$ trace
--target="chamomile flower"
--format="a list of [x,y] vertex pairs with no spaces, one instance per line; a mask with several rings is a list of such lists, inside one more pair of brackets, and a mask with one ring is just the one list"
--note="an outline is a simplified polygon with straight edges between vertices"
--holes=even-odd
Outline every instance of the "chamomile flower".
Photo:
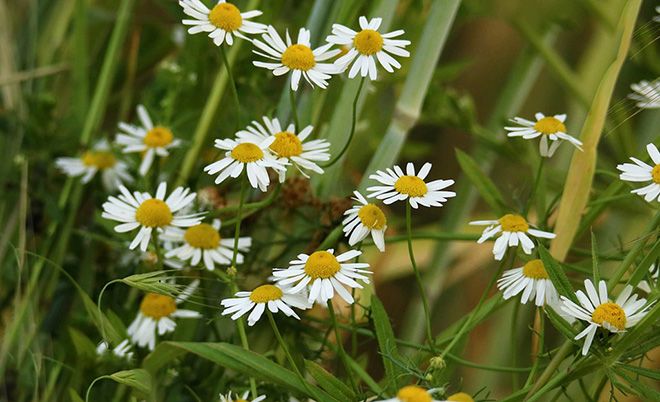
[[445,402],[474,402],[474,399],[468,394],[464,392],[458,392],[447,397],[446,401],[442,401]]
[[525,304],[530,300],[534,300],[536,306],[542,306],[546,304],[554,304],[558,299],[558,294],[548,275],[543,263],[540,259],[535,259],[527,262],[521,267],[505,271],[502,276],[497,282],[497,286],[503,293],[503,298],[506,300],[521,293],[522,291],[521,303]]
[[310,37],[310,31],[304,28],[299,29],[297,42],[293,43],[287,30],[285,43],[277,32],[274,27],[268,25],[267,32],[262,35],[263,42],[254,38],[253,43],[258,49],[253,53],[274,61],[269,62],[253,61],[254,66],[270,69],[275,76],[281,76],[291,71],[291,90],[297,91],[302,76],[312,87],[317,86],[324,89],[327,87],[327,82],[333,74],[337,74],[341,71],[340,67],[332,63],[322,63],[334,57],[340,53],[339,49],[331,50],[332,44],[327,44],[311,50]]
[[105,188],[110,191],[114,191],[123,183],[131,183],[133,179],[128,172],[128,167],[126,163],[117,159],[106,140],[101,140],[90,149],[77,158],[69,157],[64,157],[56,159],[55,164],[62,172],[69,176],[74,177],[82,176],[81,183],[88,183],[95,176],[97,172],[101,172],[102,181]]
[[248,399],[249,391],[245,391],[240,397],[237,393],[236,396],[232,396],[231,390],[227,395],[220,394],[220,402],[260,402],[266,399],[266,395],[261,395],[254,399],[250,400]]
[[353,199],[359,203],[344,213],[347,217],[342,221],[344,235],[349,238],[349,245],[352,246],[363,240],[370,234],[377,248],[383,253],[385,247],[384,234],[387,228],[387,219],[381,208],[374,204],[368,202],[359,191],[354,191],[354,195]]
[[200,318],[201,314],[196,311],[183,309],[179,309],[177,306],[187,300],[197,288],[199,281],[195,280],[182,291],[176,298],[165,295],[154,293],[147,293],[142,300],[138,314],[127,330],[132,341],[141,347],[147,346],[150,350],[154,349],[156,341],[156,331],[159,336],[175,331],[176,323],[173,318]]
[[259,16],[263,13],[258,10],[254,10],[245,12],[241,12],[235,5],[224,0],[218,0],[217,4],[211,9],[205,6],[201,0],[179,0],[179,5],[183,8],[183,12],[194,19],[183,19],[182,24],[191,26],[188,30],[188,34],[195,34],[208,31],[208,35],[213,41],[216,46],[220,46],[224,43],[232,47],[234,39],[233,36],[248,40],[245,34],[258,34],[265,31],[266,25],[250,21],[249,19]]
[[415,385],[409,385],[403,387],[399,389],[395,397],[388,399],[376,401],[374,402],[441,402],[434,399],[431,393],[434,390],[427,390],[419,386]]
[[638,194],[644,197],[645,201],[650,202],[655,200],[660,201],[660,152],[654,144],[650,143],[646,147],[648,153],[653,163],[653,166],[633,157],[629,158],[635,163],[626,163],[617,165],[617,169],[621,171],[620,178],[621,180],[633,182],[652,182],[643,187],[632,190],[631,193]]
[[535,246],[529,236],[540,238],[554,239],[556,235],[550,232],[547,232],[532,228],[528,222],[522,216],[514,214],[507,214],[496,220],[490,220],[472,221],[469,225],[483,225],[487,226],[477,243],[481,244],[487,240],[501,233],[501,234],[495,241],[493,248],[493,252],[495,259],[499,261],[503,258],[507,247],[515,247],[520,244],[524,252],[529,255]]
[[161,182],[157,189],[155,198],[148,193],[135,192],[131,194],[125,186],[120,186],[121,193],[118,197],[110,196],[103,206],[102,217],[122,223],[114,227],[116,232],[122,233],[127,232],[140,228],[138,233],[129,245],[129,249],[134,249],[139,245],[141,251],[146,251],[153,231],[156,230],[160,232],[172,227],[189,227],[200,223],[202,217],[200,213],[188,214],[182,213],[183,209],[189,205],[195,198],[195,193],[190,193],[190,189],[181,187],[176,188],[166,199],[167,183]]
[[511,121],[521,126],[505,127],[508,132],[508,137],[521,137],[524,139],[532,139],[540,137],[539,150],[542,157],[552,157],[554,153],[564,139],[574,145],[578,149],[582,150],[582,142],[567,134],[567,129],[564,123],[567,118],[565,114],[550,116],[546,116],[542,113],[536,113],[535,117],[537,121],[535,122],[519,117],[514,117]]
[[[321,175],[324,171],[317,163],[319,161],[328,161],[330,158],[329,150],[330,144],[327,140],[319,139],[304,142],[313,130],[313,126],[309,125],[297,133],[293,124],[291,124],[285,129],[283,129],[278,119],[274,118],[263,117],[264,126],[255,120],[244,130],[239,131],[236,135],[239,139],[259,143],[269,138],[275,138],[268,148],[278,159],[288,162],[297,168],[303,176],[309,178],[307,171],[313,171]],[[285,171],[279,171],[279,177],[281,183],[285,180]]]
[[358,73],[363,77],[369,76],[371,80],[375,80],[377,76],[376,59],[386,71],[392,73],[396,69],[402,68],[400,63],[389,54],[401,57],[409,57],[410,53],[405,49],[411,42],[407,40],[392,39],[404,34],[404,30],[398,30],[383,34],[378,31],[383,18],[373,18],[369,21],[362,15],[359,19],[360,31],[358,32],[339,24],[333,24],[332,33],[326,40],[330,43],[348,47],[348,52],[334,62],[345,70],[352,63],[348,77],[353,79]]
[[180,140],[176,139],[169,128],[159,125],[154,125],[146,109],[142,104],[137,107],[137,112],[141,125],[134,125],[122,122],[119,123],[120,132],[116,137],[116,142],[124,147],[123,153],[133,153],[138,152],[142,154],[142,161],[139,168],[140,175],[144,176],[149,170],[156,156],[165,157],[169,155],[169,149],[180,146]]
[[582,350],[582,355],[587,355],[599,326],[613,333],[625,332],[625,330],[637,324],[647,313],[652,304],[646,306],[647,302],[644,298],[638,299],[637,295],[631,295],[633,289],[630,285],[626,286],[613,303],[608,297],[607,284],[603,281],[599,282],[598,293],[592,281],[586,278],[585,283],[586,294],[579,289],[576,293],[579,305],[564,296],[561,296],[564,312],[578,319],[588,323],[587,328],[578,334],[574,339],[577,340],[585,338]]
[[96,351],[97,355],[102,356],[111,350],[113,355],[120,358],[131,359],[134,353],[131,350],[131,345],[128,339],[126,339],[121,342],[115,347],[111,349],[109,345],[106,341],[101,341],[97,346]]
[[660,78],[650,82],[645,80],[631,85],[632,93],[628,95],[628,98],[634,100],[638,108],[649,109],[655,109],[660,108]]
[[287,269],[274,268],[273,275],[279,285],[293,286],[288,293],[297,294],[304,291],[309,287],[308,302],[315,302],[323,305],[334,297],[335,291],[349,304],[353,303],[354,299],[344,286],[345,285],[351,288],[363,288],[356,280],[369,283],[369,275],[371,271],[364,269],[369,267],[369,263],[349,263],[348,261],[360,255],[362,251],[350,250],[335,257],[333,248],[326,251],[317,251],[309,255],[300,253],[295,260],[291,261]]
[[[196,266],[202,260],[207,270],[214,270],[216,264],[225,265],[230,265],[233,257],[234,238],[223,239],[220,234],[221,222],[219,219],[215,219],[211,224],[205,223],[200,223],[184,230],[177,228],[172,228],[163,234],[163,240],[175,243],[175,246],[164,255],[167,258],[175,257],[183,261],[190,261],[191,266]],[[251,237],[239,237],[238,246],[238,251],[247,252],[251,246]],[[236,264],[242,264],[244,258],[241,253],[237,253]]]
[[261,317],[267,307],[272,313],[276,313],[280,311],[289,317],[300,318],[291,307],[303,310],[310,308],[313,304],[307,300],[306,293],[303,292],[298,294],[288,293],[289,289],[277,284],[266,284],[260,286],[249,292],[245,291],[237,292],[233,298],[228,298],[221,301],[221,305],[225,308],[221,315],[227,315],[232,314],[231,319],[236,320],[251,310],[247,320],[249,326],[253,326]]
[[440,207],[450,198],[455,197],[456,193],[452,191],[440,191],[454,184],[454,180],[436,180],[426,183],[424,180],[430,171],[432,164],[427,162],[422,167],[416,175],[413,163],[407,163],[405,174],[400,167],[395,165],[392,169],[389,168],[384,171],[378,171],[374,174],[370,174],[369,178],[376,180],[383,185],[369,187],[367,190],[373,192],[368,195],[369,199],[374,197],[383,201],[383,203],[388,205],[398,201],[407,200],[413,208],[418,208],[418,205],[429,207],[433,206]]
[[226,151],[224,158],[208,165],[203,170],[210,175],[214,175],[219,173],[214,183],[219,184],[229,177],[235,178],[240,176],[244,169],[247,171],[247,175],[250,185],[254,188],[259,188],[262,192],[266,192],[270,181],[267,169],[269,167],[277,171],[285,170],[285,163],[277,160],[269,151],[269,147],[275,139],[271,137],[257,143],[246,141],[239,141],[231,139],[218,139],[214,142],[216,148]]

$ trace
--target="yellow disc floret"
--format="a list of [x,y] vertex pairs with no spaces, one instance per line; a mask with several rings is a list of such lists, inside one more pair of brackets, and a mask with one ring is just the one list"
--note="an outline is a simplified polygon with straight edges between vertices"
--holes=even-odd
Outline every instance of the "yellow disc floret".
[[507,214],[502,217],[499,220],[500,225],[502,226],[502,230],[506,232],[525,232],[529,229],[529,225],[525,219],[522,216],[514,214]]
[[217,248],[220,242],[221,238],[217,230],[212,225],[205,223],[201,223],[187,229],[184,234],[184,238],[187,243],[194,248],[207,249],[213,249]]
[[327,251],[318,251],[311,254],[305,264],[304,269],[305,273],[313,279],[317,279],[319,278],[324,279],[332,277],[340,270],[340,265],[335,256]]
[[540,259],[534,259],[526,263],[523,267],[523,275],[528,278],[537,279],[548,279],[549,277],[545,269],[544,265]]
[[147,132],[145,136],[143,141],[146,146],[153,148],[160,147],[164,147],[168,145],[172,142],[174,138],[173,134],[171,130],[165,127],[160,126],[156,126]]
[[621,331],[625,329],[627,320],[625,312],[618,304],[611,302],[601,304],[597,307],[592,314],[592,321],[597,324],[602,325],[607,322],[611,326]]
[[81,158],[84,165],[90,167],[94,167],[101,170],[114,167],[116,163],[116,159],[113,153],[105,151],[86,151]]
[[658,164],[654,166],[651,173],[653,182],[657,184],[660,184],[660,164]]
[[281,62],[283,64],[291,69],[298,70],[307,71],[313,68],[316,64],[315,58],[313,52],[308,46],[300,44],[295,44],[288,47],[281,56]]
[[209,12],[209,21],[215,26],[226,31],[231,32],[239,29],[242,25],[242,17],[239,9],[231,3],[219,3]]
[[353,41],[354,46],[356,50],[360,53],[364,55],[372,55],[379,52],[382,49],[384,40],[380,33],[374,30],[370,29],[366,29],[357,33]]
[[429,394],[428,391],[421,387],[414,385],[410,385],[402,388],[397,392],[397,399],[403,402],[432,402],[432,398]]
[[400,193],[409,195],[411,197],[421,197],[427,194],[428,191],[426,183],[423,180],[416,176],[402,176],[395,182],[394,186],[395,190]]
[[174,298],[165,295],[154,293],[148,293],[143,299],[140,305],[140,310],[142,314],[157,320],[161,318],[169,316],[176,311],[176,303]]
[[167,204],[163,200],[153,199],[144,200],[137,209],[135,215],[135,219],[142,225],[146,227],[161,227],[169,225],[173,218],[172,212]]
[[385,226],[387,222],[386,216],[381,209],[377,206],[373,204],[369,203],[361,207],[358,212],[358,216],[361,221],[363,225],[370,229],[382,230]]
[[241,143],[236,146],[231,152],[231,157],[236,160],[243,163],[247,163],[254,162],[260,160],[264,157],[263,151],[256,145],[252,143]]
[[461,402],[474,402],[474,399],[468,394],[463,392],[459,392],[449,396],[447,399],[448,401]]
[[299,156],[303,152],[302,143],[298,137],[293,133],[286,131],[275,134],[275,141],[270,145],[270,149],[278,155],[278,156],[283,157]]
[[557,118],[548,116],[541,119],[536,122],[534,126],[534,129],[539,132],[546,135],[553,134],[559,132],[566,133],[566,126],[560,121]]
[[268,285],[263,285],[256,288],[252,291],[249,297],[250,300],[256,303],[264,303],[280,299],[283,295],[282,290],[278,287],[273,285],[267,284]]

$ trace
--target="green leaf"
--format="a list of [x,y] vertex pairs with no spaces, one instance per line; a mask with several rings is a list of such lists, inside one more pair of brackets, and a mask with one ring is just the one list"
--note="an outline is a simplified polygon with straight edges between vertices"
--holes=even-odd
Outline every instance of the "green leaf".
[[313,361],[305,360],[305,366],[310,375],[314,378],[319,385],[323,389],[340,401],[348,401],[357,400],[355,393],[343,382]]
[[637,266],[634,271],[628,282],[632,287],[636,287],[643,278],[648,274],[650,266],[660,257],[660,239],[655,242],[653,248],[649,252]]
[[96,357],[96,347],[92,341],[85,335],[81,332],[74,328],[70,327],[68,330],[71,341],[74,347],[77,354],[80,358],[87,359],[92,359]]
[[456,157],[463,171],[479,192],[481,196],[498,216],[504,215],[505,211],[508,209],[502,195],[492,181],[481,170],[476,162],[466,153],[456,148]]
[[550,278],[558,293],[568,298],[576,303],[579,303],[572,287],[560,264],[553,258],[542,244],[538,244],[539,255]]
[[624,364],[617,366],[637,374],[656,380],[660,381],[660,371],[656,370],[652,370],[647,368],[635,366]]
[[68,391],[69,397],[71,402],[84,402],[84,401],[80,395],[72,388],[69,388]]
[[564,335],[568,339],[572,341],[577,334],[577,331],[558,313],[550,306],[545,306],[544,310],[546,314],[555,328]]
[[100,311],[97,306],[86,293],[80,288],[78,288],[81,299],[86,310],[93,320],[100,333],[113,344],[118,344],[124,339],[110,322],[106,316]]
[[388,384],[387,388],[391,391],[398,389],[402,380],[406,373],[401,367],[393,363],[392,359],[401,360],[398,350],[395,337],[390,322],[389,317],[381,302],[374,293],[371,298],[371,317],[372,317],[380,353],[382,356],[383,363]]
[[211,361],[223,367],[231,369],[260,380],[272,383],[303,394],[309,394],[308,387],[315,393],[314,398],[320,402],[333,402],[337,400],[314,385],[305,386],[293,372],[258,354],[238,346],[226,343],[176,342],[163,342],[157,346],[155,350],[146,357],[143,363],[143,367],[150,372],[153,373],[173,359],[185,353],[192,353]]
[[627,384],[632,387],[632,391],[646,400],[651,401],[655,400],[656,401],[660,400],[660,392],[659,392],[650,386],[639,381],[633,377],[627,374],[621,370],[615,370],[616,374],[625,380]]
[[152,389],[152,381],[151,376],[147,370],[143,369],[134,369],[130,370],[126,370],[117,372],[106,377],[118,383],[128,386],[135,389],[144,394],[150,394]]

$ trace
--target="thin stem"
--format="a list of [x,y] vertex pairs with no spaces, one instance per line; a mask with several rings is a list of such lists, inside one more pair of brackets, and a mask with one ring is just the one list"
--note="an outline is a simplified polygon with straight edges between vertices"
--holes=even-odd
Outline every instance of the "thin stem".
[[[545,158],[541,157],[538,165],[534,180],[532,189],[529,196],[528,201],[523,212],[523,216],[527,216],[528,213],[534,200],[537,195],[539,188],[543,170]],[[542,211],[537,211],[538,214],[542,213]]]
[[[356,303],[355,299],[356,289],[352,287],[351,291],[351,295],[354,301],[350,306],[351,335],[351,356],[354,357],[357,355],[358,344],[357,341],[357,333],[356,310]],[[362,243],[358,244],[357,251],[362,252]],[[359,263],[360,254],[355,258],[354,263]]]
[[332,323],[335,334],[338,351],[338,353],[346,370],[347,375],[355,394],[359,394],[359,391],[353,377],[351,367],[348,361],[346,353],[344,348],[342,339],[340,333],[336,315],[334,309],[331,298],[327,302],[328,310],[329,310]]
[[430,311],[428,301],[420,273],[415,259],[412,241],[412,225],[411,221],[412,209],[410,202],[406,202],[406,220],[407,240],[409,256],[414,273],[421,299],[423,304],[423,308],[425,317],[427,341],[433,352],[435,355],[435,349],[433,339],[431,322]]
[[540,359],[539,357],[543,354],[544,328],[544,320],[545,314],[543,314],[540,307],[536,309],[532,338],[532,354],[533,364],[527,380],[525,384],[525,387],[529,386],[533,380],[538,370]]
[[571,341],[565,341],[562,345],[557,353],[550,362],[541,375],[534,384],[528,392],[526,396],[528,398],[533,395],[548,382],[553,375],[555,375],[555,371],[559,366],[565,357],[570,353],[573,348],[573,345]]
[[[250,349],[246,332],[245,327],[244,318],[240,316],[236,321],[237,328],[242,347],[249,352]],[[258,397],[255,378],[250,376],[249,380],[251,393],[253,399]],[[238,288],[234,281],[232,283],[232,293],[235,294],[238,290]]]
[[296,94],[294,90],[290,88],[289,93],[289,97],[291,106],[292,118],[294,122],[294,131],[296,132],[298,131],[300,127],[298,118]]
[[340,160],[349,147],[355,132],[357,117],[357,106],[360,95],[365,81],[365,77],[362,77],[352,105],[352,118],[351,127],[348,138],[345,144],[341,150],[331,161],[321,167],[327,168],[333,165]]
[[[518,326],[518,316],[520,305],[520,303],[515,303],[513,309],[512,317],[511,322],[511,334],[510,336],[512,344],[510,354],[511,352],[511,363],[513,367],[517,367],[517,353],[519,345],[518,342],[517,330]],[[512,375],[512,389],[519,389],[519,377],[517,373],[513,372]]]
[[226,70],[230,85],[230,87],[234,101],[236,110],[236,125],[237,131],[241,126],[241,111],[242,111],[239,99],[235,81],[231,69],[228,58],[226,54],[225,48],[224,44],[220,46],[220,50],[224,66]]
[[235,226],[234,243],[232,258],[231,267],[235,268],[238,252],[240,229],[242,218],[243,207],[244,203],[245,193],[247,177],[247,173],[244,173],[241,178],[241,183],[239,204],[237,214]]

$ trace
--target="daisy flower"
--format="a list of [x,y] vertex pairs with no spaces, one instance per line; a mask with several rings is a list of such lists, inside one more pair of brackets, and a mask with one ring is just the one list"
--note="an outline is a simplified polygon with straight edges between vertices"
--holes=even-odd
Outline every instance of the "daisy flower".
[[638,108],[651,109],[655,109],[660,108],[660,78],[650,82],[645,80],[631,85],[632,93],[628,95],[628,98],[634,100]]
[[528,222],[522,216],[514,214],[507,214],[496,220],[489,220],[473,221],[468,224],[473,225],[483,225],[487,226],[477,243],[481,244],[501,232],[501,236],[496,239],[494,244],[493,251],[496,260],[501,260],[505,253],[507,247],[516,247],[519,243],[522,247],[524,252],[529,255],[535,246],[529,236],[530,235],[537,238],[555,239],[556,235],[550,232],[547,232],[532,228]]
[[195,193],[190,193],[190,189],[181,187],[176,188],[166,199],[167,183],[161,182],[157,189],[155,198],[148,193],[135,192],[131,194],[126,187],[120,186],[121,193],[118,197],[110,196],[103,206],[102,217],[122,223],[114,227],[116,232],[122,233],[127,232],[140,228],[138,233],[129,245],[129,249],[133,249],[140,245],[140,251],[146,251],[152,234],[153,230],[163,231],[172,227],[188,227],[196,225],[201,221],[202,217],[200,213],[190,214],[185,214],[181,211],[195,199]]
[[[215,264],[226,265],[230,265],[233,257],[234,238],[223,239],[220,234],[221,221],[215,218],[211,224],[205,223],[200,223],[184,230],[177,228],[172,228],[163,235],[162,239],[168,241],[180,244],[178,247],[173,248],[164,255],[167,258],[175,257],[183,261],[190,260],[191,266],[196,266],[202,260],[207,270],[214,270]],[[238,246],[239,251],[247,252],[251,246],[251,237],[239,237]],[[236,263],[242,264],[244,258],[241,253],[237,253]]]
[[365,269],[369,267],[369,263],[349,263],[348,261],[360,255],[362,251],[350,250],[335,257],[333,248],[326,251],[317,251],[309,255],[300,253],[295,260],[291,261],[287,269],[274,268],[273,275],[280,285],[294,285],[288,293],[297,294],[309,287],[309,294],[308,299],[310,303],[315,301],[320,304],[324,304],[333,298],[335,291],[348,303],[352,304],[354,300],[350,293],[345,289],[344,285],[353,288],[364,288],[355,280],[360,280],[369,284],[369,278],[365,275],[372,272]]
[[521,303],[525,304],[530,300],[535,300],[535,305],[540,307],[546,304],[554,304],[558,299],[558,294],[547,273],[543,263],[540,259],[529,260],[523,267],[517,268],[505,271],[502,276],[497,282],[497,286],[503,293],[503,298],[506,300],[522,292]]
[[426,183],[424,180],[430,171],[432,164],[427,162],[422,167],[416,175],[413,163],[408,163],[406,167],[406,173],[398,166],[394,165],[393,169],[388,168],[386,171],[378,171],[374,174],[370,174],[369,178],[376,180],[383,185],[370,187],[366,190],[373,192],[367,197],[383,200],[383,203],[388,205],[401,200],[407,200],[414,209],[420,205],[428,207],[433,206],[441,207],[448,198],[455,197],[456,193],[451,191],[440,191],[454,184],[454,180],[437,180]]
[[[134,353],[131,350],[131,345],[128,339],[126,339],[121,342],[114,348],[112,348],[112,354],[115,356],[120,358],[131,359]],[[96,351],[97,355],[101,356],[107,353],[110,349],[109,344],[105,341],[101,341],[97,346]]]
[[91,150],[86,151],[78,158],[64,157],[56,159],[55,164],[62,172],[71,177],[75,177],[82,176],[81,181],[87,183],[100,171],[104,187],[110,191],[114,191],[123,183],[131,183],[133,179],[128,172],[128,167],[126,163],[117,159],[106,140],[101,140],[94,145]]
[[341,68],[333,63],[321,63],[341,53],[338,49],[330,50],[333,44],[327,44],[312,50],[310,42],[310,31],[304,28],[299,29],[297,43],[293,44],[287,30],[285,43],[277,32],[274,27],[268,25],[267,32],[262,35],[263,41],[255,39],[252,43],[259,49],[252,52],[275,62],[253,61],[254,66],[270,69],[276,77],[283,75],[291,71],[291,90],[297,91],[302,76],[312,87],[315,85],[323,89],[327,88],[327,80],[331,78],[331,74],[337,74],[341,72]]
[[225,308],[221,315],[227,315],[232,314],[231,319],[236,320],[251,310],[251,312],[248,317],[248,325],[253,326],[261,317],[264,312],[266,307],[273,313],[281,312],[290,317],[301,319],[291,307],[293,307],[303,310],[310,308],[313,305],[308,301],[305,292],[296,294],[288,293],[289,289],[280,285],[267,284],[258,287],[250,292],[244,291],[237,292],[233,298],[228,298],[221,301],[221,305]]
[[401,57],[409,57],[410,53],[405,49],[411,42],[407,40],[392,39],[404,34],[404,30],[398,30],[383,34],[378,31],[383,18],[373,18],[369,21],[362,15],[359,19],[360,31],[358,32],[339,24],[333,24],[332,33],[327,39],[328,43],[344,46],[349,50],[334,62],[345,70],[352,62],[353,64],[349,71],[349,78],[354,78],[358,73],[363,77],[369,76],[371,80],[376,80],[377,76],[376,59],[386,71],[392,73],[396,69],[402,68],[400,63],[389,54]]
[[457,402],[474,402],[474,399],[468,394],[464,392],[458,392],[447,397],[447,400],[443,402],[450,402],[448,401]]
[[349,245],[352,246],[363,240],[370,234],[377,248],[383,253],[385,247],[384,234],[387,228],[387,219],[381,208],[372,203],[368,203],[359,191],[354,191],[354,195],[353,199],[359,203],[344,213],[346,216],[342,223],[345,236],[349,238]]
[[248,20],[263,14],[258,10],[247,11],[242,13],[234,4],[226,2],[226,0],[219,0],[215,6],[210,10],[203,4],[201,0],[179,0],[179,5],[183,8],[183,12],[194,19],[183,19],[182,24],[191,26],[188,30],[188,34],[196,34],[202,32],[208,32],[208,35],[213,41],[216,46],[220,46],[226,42],[228,46],[233,46],[233,36],[249,40],[244,34],[258,34],[264,32],[266,28],[265,24],[256,23]]
[[577,335],[574,340],[585,338],[582,350],[582,355],[587,355],[599,326],[612,333],[626,332],[625,330],[637,324],[647,313],[652,303],[645,307],[647,300],[642,298],[638,299],[637,295],[631,295],[633,289],[630,285],[626,286],[614,302],[608,299],[608,293],[605,281],[599,281],[598,293],[592,281],[587,278],[584,282],[587,295],[579,289],[576,293],[579,305],[564,296],[561,296],[564,312],[578,319],[588,323],[588,327]]
[[142,153],[142,161],[139,168],[140,175],[144,176],[149,170],[154,160],[155,156],[165,157],[169,155],[169,149],[176,147],[180,145],[180,140],[174,138],[172,131],[168,128],[160,125],[154,125],[146,109],[143,105],[139,105],[136,110],[142,126],[137,126],[122,122],[119,123],[119,128],[121,132],[117,134],[116,142],[124,147],[123,153],[133,153],[138,152]]
[[269,147],[275,139],[271,137],[257,143],[246,141],[238,141],[231,139],[218,139],[214,142],[216,148],[226,151],[224,158],[208,165],[203,170],[210,175],[214,175],[219,173],[214,183],[219,184],[229,177],[235,178],[240,176],[245,167],[250,185],[254,188],[259,188],[262,192],[266,192],[270,181],[267,169],[269,167],[277,171],[282,171],[286,169],[284,161],[279,161],[269,152]]
[[[288,162],[294,166],[300,171],[302,175],[308,178],[307,170],[321,174],[325,171],[315,162],[320,161],[328,161],[330,158],[329,150],[330,144],[327,140],[319,139],[304,142],[313,130],[313,126],[309,125],[297,133],[293,124],[291,124],[284,130],[277,118],[271,119],[267,117],[263,117],[264,126],[255,120],[244,130],[239,131],[236,135],[239,139],[259,143],[270,138],[274,138],[273,142],[270,144],[269,149],[278,159]],[[279,174],[280,183],[284,181],[286,172],[282,170]]]
[[567,130],[564,124],[566,118],[565,114],[550,116],[546,116],[542,113],[536,113],[535,117],[537,121],[535,122],[519,117],[514,117],[511,121],[521,125],[512,127],[504,127],[508,132],[508,137],[521,137],[524,139],[533,139],[540,136],[539,151],[542,157],[552,157],[554,153],[564,139],[574,145],[578,149],[582,150],[582,142],[571,136],[566,133]]
[[237,393],[236,398],[235,400],[233,396],[231,391],[225,396],[221,394],[220,395],[220,402],[260,402],[266,399],[266,395],[261,395],[254,399],[248,401],[249,391],[245,391],[240,397]]
[[396,397],[388,399],[376,401],[374,402],[440,402],[440,401],[433,399],[431,392],[434,390],[427,390],[423,388],[416,385],[407,385],[397,391]]
[[631,193],[638,194],[644,197],[645,201],[650,202],[655,200],[660,201],[660,152],[654,144],[650,143],[646,147],[648,153],[653,162],[654,166],[649,165],[642,161],[633,157],[629,158],[635,163],[626,163],[617,165],[617,169],[621,171],[620,178],[621,180],[633,182],[646,182],[650,181],[652,182],[644,187],[632,190]]
[[154,349],[156,341],[156,330],[159,336],[175,331],[176,323],[173,318],[200,318],[201,314],[197,311],[182,309],[178,309],[177,306],[187,300],[197,288],[199,281],[195,280],[189,285],[175,298],[165,295],[154,293],[149,293],[144,296],[140,305],[140,309],[136,317],[127,330],[132,341],[141,347],[147,346],[150,350]]

